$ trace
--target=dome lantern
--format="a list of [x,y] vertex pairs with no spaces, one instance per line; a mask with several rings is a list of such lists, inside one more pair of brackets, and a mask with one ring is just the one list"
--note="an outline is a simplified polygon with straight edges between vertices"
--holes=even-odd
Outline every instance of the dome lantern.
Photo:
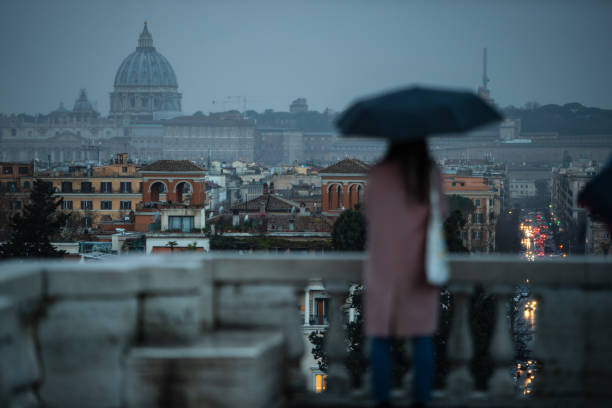
[[152,36],[148,30],[147,23],[147,21],[145,21],[143,30],[139,37],[138,44],[138,48],[144,49],[145,48],[153,48],[153,41]]

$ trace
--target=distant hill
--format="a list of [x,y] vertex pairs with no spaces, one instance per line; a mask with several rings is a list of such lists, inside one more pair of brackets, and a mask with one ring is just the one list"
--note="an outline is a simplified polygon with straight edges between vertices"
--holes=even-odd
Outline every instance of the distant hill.
[[524,108],[507,107],[503,109],[505,116],[511,118],[517,118],[521,119],[522,127],[522,132],[557,132],[562,135],[610,134],[612,134],[612,110],[589,107],[587,107],[579,103],[569,103],[561,106],[553,104],[539,106],[535,104],[529,104]]

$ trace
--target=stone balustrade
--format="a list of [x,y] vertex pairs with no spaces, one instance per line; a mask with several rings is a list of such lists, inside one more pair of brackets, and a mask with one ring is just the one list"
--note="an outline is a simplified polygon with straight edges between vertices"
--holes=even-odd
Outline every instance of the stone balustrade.
[[[349,376],[342,362],[346,352],[343,327],[346,315],[341,312],[349,284],[360,281],[364,254],[288,255],[276,256],[265,254],[220,254],[201,256],[122,257],[106,262],[85,264],[61,261],[8,262],[0,263],[0,406],[5,407],[253,407],[326,405],[365,406],[363,395],[349,393]],[[586,401],[611,402],[612,393],[612,347],[608,344],[612,334],[612,260],[592,257],[532,262],[523,261],[516,257],[474,256],[450,258],[451,277],[449,288],[454,296],[454,309],[448,346],[450,368],[439,404],[446,406],[502,406],[561,401],[567,406],[580,406]],[[305,348],[298,309],[298,295],[312,279],[322,279],[331,300],[327,348],[329,354],[328,389],[321,397],[307,394],[300,363]],[[514,288],[527,279],[538,302],[534,354],[539,370],[530,399],[519,399],[512,376],[514,352],[507,306]],[[486,393],[476,393],[469,365],[474,356],[467,302],[476,284],[484,285],[496,298],[495,325],[490,347],[494,368]]]

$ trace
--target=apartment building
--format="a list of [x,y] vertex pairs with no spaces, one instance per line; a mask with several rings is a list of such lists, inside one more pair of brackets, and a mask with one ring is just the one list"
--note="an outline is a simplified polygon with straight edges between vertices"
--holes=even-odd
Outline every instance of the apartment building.
[[98,167],[70,166],[67,171],[50,171],[39,174],[39,178],[51,183],[57,195],[63,199],[62,206],[62,211],[81,214],[84,228],[98,228],[103,223],[124,222],[130,219],[130,214],[141,200],[141,185],[142,179],[137,170],[136,165],[128,161],[127,153],[117,154],[112,164]]
[[495,251],[495,234],[496,224],[500,214],[501,210],[500,194],[498,189],[491,181],[484,177],[472,176],[464,176],[453,174],[443,174],[443,187],[444,193],[448,196],[455,194],[470,199],[474,206],[474,212],[470,215],[462,235],[463,242],[470,252],[482,252],[486,253]]

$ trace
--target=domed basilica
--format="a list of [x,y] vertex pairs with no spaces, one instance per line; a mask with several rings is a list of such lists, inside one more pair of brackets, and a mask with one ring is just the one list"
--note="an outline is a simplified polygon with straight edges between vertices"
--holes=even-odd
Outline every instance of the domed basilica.
[[137,49],[123,60],[115,76],[114,89],[110,96],[110,117],[128,116],[134,119],[167,119],[179,115],[181,111],[181,95],[178,91],[178,83],[173,69],[168,60],[153,47],[153,40],[145,22],[143,30],[139,37]]

